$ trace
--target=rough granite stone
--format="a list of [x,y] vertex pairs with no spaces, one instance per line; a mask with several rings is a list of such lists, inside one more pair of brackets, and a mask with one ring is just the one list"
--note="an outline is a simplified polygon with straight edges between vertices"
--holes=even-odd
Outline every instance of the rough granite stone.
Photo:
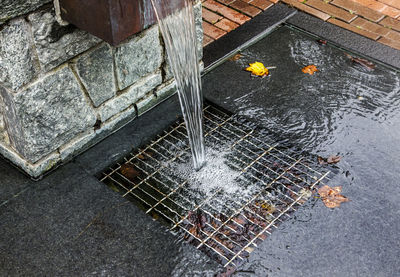
[[140,116],[144,114],[144,113],[148,111],[152,108],[156,106],[159,102],[159,99],[153,94],[151,93],[147,95],[147,96],[136,103],[137,108],[138,112],[138,116]]
[[114,71],[112,50],[108,44],[104,44],[103,46],[83,55],[77,60],[76,65],[77,72],[89,95],[95,106],[97,107],[109,99],[115,96],[116,92],[116,87],[114,75]]
[[85,98],[74,75],[68,67],[63,67],[56,72],[33,84],[24,90],[14,95],[7,95],[7,92],[2,92],[6,108],[5,111],[5,118],[7,125],[13,128],[8,128],[10,139],[13,146],[22,156],[30,162],[34,163],[48,154],[54,151],[59,147],[72,139],[87,128],[92,126],[96,123],[96,118],[94,112]]
[[121,128],[133,120],[137,117],[135,109],[128,109],[118,114],[118,116],[113,119],[106,122],[107,123],[102,124],[100,129],[94,131],[92,130],[87,131],[66,145],[62,146],[59,150],[61,159],[63,162],[67,161],[86,150],[114,132]]
[[32,26],[33,37],[39,60],[43,70],[47,71],[63,63],[73,57],[87,50],[102,41],[101,40],[90,34],[77,28],[72,25],[62,26],[56,21],[54,10],[49,10],[39,11],[28,16],[28,18]]
[[49,3],[53,0],[0,0],[0,24],[1,24],[8,20],[17,16],[25,14],[34,10],[47,3]]
[[160,102],[168,98],[173,95],[177,92],[177,85],[175,80],[172,80],[167,83],[164,84],[157,89],[156,94],[156,95]]
[[3,117],[4,111],[4,105],[1,95],[0,97],[0,144],[4,143],[2,144],[8,145],[9,143],[8,133],[7,132],[4,120],[4,115]]
[[34,57],[31,43],[29,37],[29,30],[28,23],[23,19],[17,19],[10,22],[0,33],[0,82],[13,90],[17,90],[22,86],[26,84],[35,77],[37,70],[34,65]]
[[136,82],[146,75],[156,71],[161,66],[162,60],[162,48],[160,42],[158,26],[156,25],[133,37],[132,39],[116,48],[115,55],[116,70],[117,74],[119,89],[124,89]]
[[125,92],[118,96],[105,103],[99,107],[99,115],[102,122],[107,120],[118,113],[126,109],[152,90],[162,82],[162,78],[160,73],[155,73],[141,80],[129,88]]

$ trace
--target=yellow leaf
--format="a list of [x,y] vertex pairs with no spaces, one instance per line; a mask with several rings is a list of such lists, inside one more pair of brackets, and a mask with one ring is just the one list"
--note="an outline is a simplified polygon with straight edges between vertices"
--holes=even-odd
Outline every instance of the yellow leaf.
[[309,65],[307,66],[303,68],[302,67],[302,72],[305,73],[312,75],[317,71],[318,71],[317,67],[314,65]]
[[269,73],[268,69],[260,62],[254,62],[256,63],[251,63],[250,62],[249,67],[246,68],[246,71],[248,71],[252,73],[253,75],[263,77],[268,75]]

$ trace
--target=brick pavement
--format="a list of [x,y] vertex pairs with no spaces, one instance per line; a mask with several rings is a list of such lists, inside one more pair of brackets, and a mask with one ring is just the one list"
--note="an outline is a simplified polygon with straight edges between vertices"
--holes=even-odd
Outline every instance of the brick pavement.
[[271,7],[276,3],[281,2],[294,7],[302,11],[371,39],[400,50],[400,0],[203,0],[203,24],[205,37],[203,44],[205,46],[243,24],[263,11]]

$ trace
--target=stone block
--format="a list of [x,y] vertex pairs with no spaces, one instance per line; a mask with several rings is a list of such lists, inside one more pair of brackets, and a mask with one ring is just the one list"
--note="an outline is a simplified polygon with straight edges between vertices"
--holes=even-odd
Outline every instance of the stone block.
[[0,25],[9,19],[22,15],[35,10],[41,6],[48,3],[52,2],[52,0],[0,0]]
[[156,25],[135,36],[127,42],[119,46],[115,50],[115,56],[116,70],[119,88],[121,90],[126,88],[150,73],[154,72],[161,66],[162,60],[162,49],[159,36],[160,36],[158,26]]
[[153,94],[149,94],[144,98],[137,102],[136,104],[138,111],[138,116],[140,116],[154,107],[160,102],[158,98]]
[[109,99],[115,96],[116,92],[116,87],[114,75],[114,70],[112,48],[106,44],[102,45],[102,46],[79,57],[76,63],[76,70],[91,99],[96,107],[97,107]]
[[29,15],[28,18],[32,26],[33,38],[42,70],[47,71],[62,64],[66,61],[87,50],[101,42],[101,40],[90,34],[77,28],[72,25],[65,26],[61,26],[56,20],[54,9],[35,12]]
[[113,116],[126,109],[132,105],[149,92],[159,85],[162,81],[161,73],[158,72],[144,78],[130,87],[120,95],[108,101],[99,107],[99,116],[101,121],[103,122],[107,120]]
[[161,102],[166,99],[173,95],[177,92],[177,85],[175,80],[171,80],[171,81],[159,87],[156,92],[156,95],[160,102]]
[[6,86],[13,90],[16,90],[26,84],[34,78],[38,70],[35,66],[33,51],[29,36],[29,27],[27,22],[23,19],[17,19],[12,21],[0,31],[0,81]]
[[86,129],[94,125],[96,121],[96,117],[93,111],[85,97],[74,75],[68,67],[62,67],[57,71],[32,84],[24,90],[16,94],[9,94],[4,88],[1,92],[5,106],[4,114],[8,132],[12,146],[29,162],[34,163],[55,150],[62,145],[68,142]]

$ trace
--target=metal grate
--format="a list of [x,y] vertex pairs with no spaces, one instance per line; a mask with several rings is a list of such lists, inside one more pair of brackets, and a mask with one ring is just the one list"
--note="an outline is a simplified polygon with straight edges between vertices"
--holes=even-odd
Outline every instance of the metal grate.
[[243,195],[239,193],[227,196],[222,188],[216,188],[210,193],[205,194],[192,187],[189,180],[178,176],[169,165],[179,163],[192,163],[187,140],[185,125],[181,119],[143,149],[132,153],[121,162],[102,173],[101,180],[134,202],[155,218],[161,219],[169,225],[171,229],[183,235],[183,238],[224,265],[238,266],[280,223],[289,218],[294,211],[310,197],[312,189],[326,177],[329,172],[321,173],[310,167],[313,162],[288,148],[266,142],[263,134],[259,130],[212,105],[206,104],[204,110],[205,139],[207,147],[230,150],[226,162],[228,167],[238,172],[238,180],[243,188],[251,186],[251,193]]

